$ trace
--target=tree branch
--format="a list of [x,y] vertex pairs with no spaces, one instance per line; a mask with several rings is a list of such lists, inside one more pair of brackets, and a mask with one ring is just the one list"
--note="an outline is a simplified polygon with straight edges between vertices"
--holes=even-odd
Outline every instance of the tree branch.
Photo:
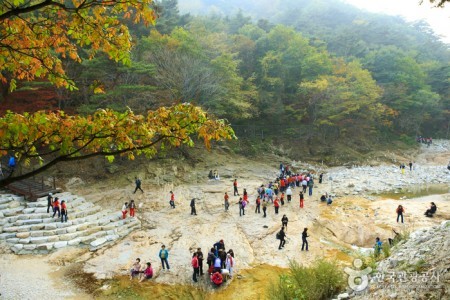
[[169,136],[162,135],[154,141],[149,144],[143,146],[123,149],[109,152],[103,151],[96,152],[88,154],[81,156],[72,156],[73,153],[57,157],[48,163],[42,166],[37,169],[21,175],[13,177],[2,178],[0,181],[0,188],[3,188],[12,183],[18,181],[29,178],[45,171],[60,162],[67,161],[83,160],[97,156],[102,156],[117,155],[131,151],[139,150],[143,150],[151,147],[155,145],[164,139],[168,138]]

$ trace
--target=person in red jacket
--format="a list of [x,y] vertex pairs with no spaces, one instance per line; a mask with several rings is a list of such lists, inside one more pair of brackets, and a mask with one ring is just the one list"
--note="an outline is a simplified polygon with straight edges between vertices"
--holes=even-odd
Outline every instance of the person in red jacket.
[[67,207],[65,202],[64,199],[61,203],[61,223],[65,222],[64,221],[64,219],[66,223],[67,221]]
[[192,263],[193,271],[193,281],[195,282],[199,281],[197,279],[197,277],[199,274],[199,268],[198,253],[196,252],[194,252],[193,257],[191,263]]
[[279,206],[280,206],[279,204],[279,200],[277,196],[275,200],[274,199],[275,214],[278,214]]
[[285,181],[282,179],[280,179],[280,191],[283,192],[285,191]]
[[243,201],[246,201],[248,204],[248,194],[246,190],[247,189],[243,189]]
[[61,217],[60,212],[60,204],[59,199],[60,198],[56,197],[53,203],[53,210],[54,212],[52,218],[54,218],[56,214],[57,211],[58,213],[58,218],[60,218]]
[[229,205],[229,197],[227,193],[228,192],[225,192],[224,199],[225,212],[226,211],[228,211]]
[[235,195],[239,196],[238,190],[238,186],[237,179],[235,179],[233,183],[234,192],[234,196],[237,196]]
[[175,204],[174,203],[175,197],[173,192],[171,190],[170,193],[170,200],[169,202],[171,207],[174,208],[175,208]]
[[256,200],[256,204],[255,213],[260,213],[260,209],[261,201],[260,196],[257,196]]

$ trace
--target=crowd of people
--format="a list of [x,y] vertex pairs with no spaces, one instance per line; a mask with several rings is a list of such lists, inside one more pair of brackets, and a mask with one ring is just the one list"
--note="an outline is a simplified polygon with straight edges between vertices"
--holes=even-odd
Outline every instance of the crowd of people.
[[[255,202],[255,213],[261,213],[261,206],[263,213],[263,217],[267,217],[267,207],[270,205],[274,207],[274,213],[279,214],[280,208],[287,203],[291,203],[294,189],[299,188],[299,207],[304,209],[305,195],[308,189],[308,195],[313,196],[314,180],[312,173],[293,173],[288,166],[284,167],[282,163],[280,166],[280,175],[275,178],[274,180],[260,186],[257,190],[257,196]],[[249,205],[248,192],[244,187],[243,192],[237,203],[239,206],[239,216],[245,216],[245,208]],[[228,193],[225,191],[224,198],[224,203],[225,211],[229,211],[230,202]],[[233,184],[233,196],[240,196],[237,179],[234,179]],[[332,203],[331,195],[325,199],[329,205]],[[319,176],[319,183],[323,183],[323,172]]]
[[427,137],[417,136],[416,139],[417,142],[420,143],[425,144],[429,147],[432,143],[432,139],[431,137]]
[[[305,194],[313,196],[314,176],[310,173],[295,173],[287,166],[280,164],[280,171],[278,176],[272,181],[258,187],[255,203],[255,214],[261,214],[262,207],[263,218],[267,217],[267,210],[269,206],[274,206],[274,214],[279,214],[283,206],[292,202],[294,190],[298,189],[299,209],[305,208]],[[226,252],[224,241],[216,242],[206,256],[207,271],[205,273],[203,265],[205,258],[200,247],[192,255],[191,264],[193,269],[192,280],[198,282],[199,277],[207,273],[214,284],[219,285],[227,278],[232,277],[235,264],[234,252],[231,248]],[[249,194],[246,188],[242,188],[241,196],[238,180],[232,180],[233,196],[240,197],[236,203],[239,208],[239,216],[245,216],[246,209],[250,203]],[[146,269],[142,267],[137,259],[131,271],[130,279],[138,275],[141,281],[152,278],[153,274],[151,263],[147,262]],[[287,239],[288,216],[284,213],[281,222],[281,229],[277,232],[276,237],[279,241],[278,249],[282,250],[285,246]],[[161,261],[162,270],[171,270],[168,261],[169,253],[163,244],[159,253],[159,257]],[[309,251],[308,238],[308,228],[304,228],[301,234],[302,246],[300,251]],[[404,223],[405,208],[400,204],[396,210],[398,222]],[[134,216],[134,200],[125,204],[123,208],[123,219],[127,214],[126,210],[130,208],[130,216]],[[330,205],[334,202],[330,194],[325,193],[320,196],[320,201]],[[425,215],[431,217],[435,214],[437,209],[436,205],[432,202],[430,208],[426,210]],[[377,237],[374,249],[376,255],[380,253],[382,246],[381,238]],[[230,197],[226,191],[224,197],[224,204],[225,212],[229,211],[230,203]],[[190,201],[191,215],[198,215],[195,206],[195,197]],[[175,209],[175,194],[170,190],[170,207]],[[218,171],[210,172],[208,177],[214,180],[218,179]],[[324,173],[319,173],[319,183],[323,183]],[[140,187],[140,180],[136,185],[135,193]],[[402,163],[400,167],[403,171],[407,167]],[[413,163],[409,162],[409,168],[412,172]]]
[[[192,281],[198,282],[199,276],[203,276],[207,273],[212,283],[218,286],[222,284],[222,282],[233,276],[233,269],[235,265],[235,255],[233,249],[226,250],[223,239],[213,245],[208,253],[206,259],[207,269],[204,273],[204,263],[205,257],[200,247],[192,254],[191,264],[193,269]],[[140,258],[137,258],[133,264],[130,273],[130,280],[137,277],[140,282],[153,278],[153,270],[151,262],[147,262],[146,266],[142,266]],[[169,251],[164,244],[162,245],[158,255],[161,262],[162,271],[170,271],[170,266],[168,261],[169,255]]]

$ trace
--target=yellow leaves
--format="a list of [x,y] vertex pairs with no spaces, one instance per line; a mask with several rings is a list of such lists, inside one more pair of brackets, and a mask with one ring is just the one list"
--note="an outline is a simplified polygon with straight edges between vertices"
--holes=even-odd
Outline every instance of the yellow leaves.
[[40,111],[35,113],[22,115],[9,112],[0,119],[0,148],[5,151],[15,150],[19,157],[24,160],[34,158],[45,164],[49,152],[53,151],[51,159],[56,155],[63,157],[81,157],[87,155],[105,155],[109,161],[113,161],[116,154],[124,154],[131,160],[135,159],[135,155],[144,154],[149,157],[155,155],[162,142],[167,146],[178,147],[183,144],[193,146],[191,136],[196,134],[203,139],[207,148],[211,146],[211,140],[220,140],[234,138],[234,133],[230,126],[223,120],[213,120],[206,117],[206,113],[201,108],[188,104],[179,104],[171,107],[162,107],[155,111],[150,111],[147,116],[136,115],[130,110],[122,113],[107,109],[98,111],[87,117],[66,115],[63,111],[53,112]]
[[[124,13],[130,17],[135,16],[135,21],[143,21],[147,24],[153,23],[156,17],[151,8],[152,0],[133,0],[121,1],[117,0],[105,1],[85,1],[75,0],[71,1],[59,0],[53,0],[62,6],[70,4],[76,10],[66,10],[59,6],[46,7],[22,14],[18,17],[14,16],[1,21],[0,32],[0,80],[4,82],[6,73],[11,74],[13,78],[24,80],[32,80],[36,78],[47,78],[55,85],[73,90],[75,85],[66,77],[60,58],[68,57],[80,63],[81,59],[78,54],[79,46],[88,48],[88,54],[91,58],[99,51],[105,52],[114,60],[126,63],[130,61],[129,54],[131,46],[131,37],[127,27],[123,24],[119,24],[118,16]],[[0,11],[5,13],[14,8],[0,1]],[[29,3],[22,0],[13,0],[20,3],[27,8],[33,1]]]

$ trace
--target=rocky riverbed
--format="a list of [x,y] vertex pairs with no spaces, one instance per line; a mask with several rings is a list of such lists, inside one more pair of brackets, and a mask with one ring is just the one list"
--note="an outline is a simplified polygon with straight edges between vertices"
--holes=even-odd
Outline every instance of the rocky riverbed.
[[[236,257],[236,272],[263,264],[287,267],[292,258],[306,265],[318,257],[336,258],[346,265],[351,265],[355,249],[372,247],[375,237],[380,236],[384,241],[393,235],[392,230],[409,231],[435,226],[450,217],[449,193],[444,190],[441,195],[433,195],[412,199],[408,197],[399,200],[376,194],[385,191],[402,192],[399,188],[437,184],[441,187],[450,184],[450,173],[445,169],[450,153],[449,141],[436,141],[430,148],[423,148],[421,153],[414,157],[402,158],[406,165],[411,158],[416,169],[401,174],[398,160],[389,164],[331,168],[299,162],[289,162],[294,170],[303,171],[324,172],[325,183],[319,184],[317,180],[313,195],[305,198],[305,208],[301,209],[298,204],[298,189],[294,191],[293,201],[282,206],[278,215],[269,206],[267,219],[254,212],[256,188],[274,178],[277,172],[276,167],[283,158],[262,158],[256,161],[238,157],[225,151],[216,151],[203,156],[201,161],[194,168],[185,162],[167,162],[163,165],[158,165],[154,162],[124,176],[128,184],[109,182],[86,184],[80,179],[69,180],[65,190],[81,196],[99,206],[119,211],[124,202],[134,198],[139,207],[137,216],[143,226],[118,243],[93,252],[64,250],[65,269],[73,265],[81,266],[84,272],[91,273],[101,286],[101,280],[127,274],[131,264],[137,257],[153,263],[155,273],[154,284],[191,284],[190,254],[199,246],[205,254],[217,240],[224,239],[226,248],[234,250]],[[21,293],[13,283],[22,276],[20,265],[36,257],[11,257],[8,269],[12,270],[7,280],[2,281],[2,293],[12,299],[18,295],[26,295],[28,290]],[[238,179],[240,191],[245,187],[249,193],[250,204],[246,209],[246,216],[239,216],[238,197],[232,196],[232,181],[234,177]],[[283,250],[279,250],[275,234],[279,230],[283,213],[288,216],[288,242]],[[170,272],[161,272],[157,254],[163,243],[169,250]],[[30,272],[31,276],[48,279],[52,283],[54,294],[58,296],[58,284],[48,273],[49,269],[41,268]],[[310,252],[299,252],[301,244],[300,234],[304,227],[309,227],[310,236]],[[431,201],[438,203],[438,213],[435,218],[424,218],[423,213]],[[40,260],[53,267],[60,262],[62,253],[57,252]],[[142,177],[144,193],[132,194],[134,175]],[[395,221],[395,209],[401,203],[406,209],[404,225]],[[333,204],[329,207],[319,201],[320,194],[327,192],[335,195]],[[222,180],[209,180],[205,177],[210,169],[218,169]],[[189,204],[192,197],[197,197],[197,216],[191,216]],[[223,201],[224,191],[229,193],[231,206],[228,212],[224,212]],[[170,189],[175,192],[176,208],[171,210],[168,202]],[[65,291],[83,297],[87,295],[69,287]],[[208,280],[201,280],[197,287],[209,287]],[[33,291],[33,282],[29,279],[29,292]],[[7,268],[0,264],[0,272],[4,273]]]

